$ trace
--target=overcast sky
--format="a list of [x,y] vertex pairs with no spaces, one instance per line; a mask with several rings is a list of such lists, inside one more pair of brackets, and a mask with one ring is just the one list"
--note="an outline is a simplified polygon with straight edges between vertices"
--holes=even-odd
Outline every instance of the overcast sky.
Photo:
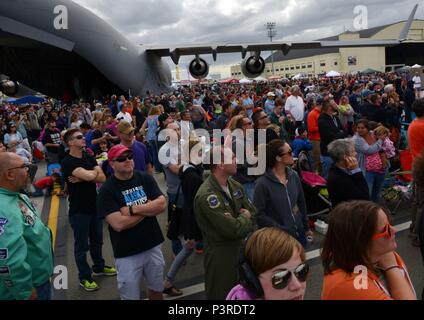
[[[365,1],[325,0],[143,0],[72,0],[97,14],[108,22],[130,40],[139,44],[158,44],[163,45],[177,43],[188,43],[192,44],[214,42],[269,42],[264,25],[267,22],[276,22],[277,40],[313,40],[342,33],[345,28],[353,31],[353,22],[355,18],[354,9],[356,5],[365,5],[368,10],[368,28],[396,22],[406,20],[417,0],[369,0]],[[223,65],[239,63],[241,59],[241,55],[218,55],[216,65]],[[415,19],[424,19],[424,5],[420,4]],[[179,66],[184,67],[191,59],[182,57]],[[212,63],[212,57],[206,57],[208,61]]]

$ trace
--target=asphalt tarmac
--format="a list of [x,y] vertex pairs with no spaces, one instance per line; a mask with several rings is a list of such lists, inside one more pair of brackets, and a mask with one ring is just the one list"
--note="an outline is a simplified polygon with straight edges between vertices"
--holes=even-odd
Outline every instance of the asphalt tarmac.
[[[60,198],[57,225],[57,234],[55,250],[55,264],[58,272],[53,279],[63,288],[54,291],[54,299],[59,300],[119,300],[116,277],[95,277],[100,289],[96,292],[86,292],[79,286],[78,273],[73,254],[73,237],[68,218],[68,203],[66,198]],[[420,297],[423,288],[424,280],[423,265],[419,249],[411,245],[411,241],[409,237],[410,212],[409,203],[402,203],[395,215],[392,216],[392,223],[400,230],[396,235],[398,247],[398,252],[404,259],[417,293]],[[182,290],[184,294],[176,299],[190,300],[200,300],[205,299],[204,290],[204,284],[203,255],[194,253],[188,259],[186,264],[180,270],[176,278],[175,285]],[[322,235],[315,233],[314,241],[307,249],[308,260],[311,265],[311,272],[308,280],[305,300],[319,300],[321,295],[323,272],[319,251],[323,239]],[[115,265],[107,226],[105,222],[104,229],[104,236],[103,255],[108,265]],[[47,221],[51,205],[51,197],[34,199],[42,212],[43,221]],[[165,272],[170,268],[173,258],[170,241],[166,240],[163,244],[162,249],[166,263]],[[166,194],[166,185],[162,174],[154,174],[156,179],[162,191]],[[167,215],[165,212],[157,217],[163,231],[166,223]],[[146,298],[145,285],[141,284],[143,298]],[[171,297],[164,295],[164,299],[175,299]],[[68,273],[64,274],[63,270]]]

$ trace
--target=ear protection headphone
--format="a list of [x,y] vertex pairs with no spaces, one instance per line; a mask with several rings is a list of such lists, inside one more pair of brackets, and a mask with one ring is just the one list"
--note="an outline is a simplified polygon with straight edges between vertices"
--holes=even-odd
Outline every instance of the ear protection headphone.
[[264,293],[263,289],[257,275],[253,270],[245,254],[246,245],[252,233],[250,233],[245,239],[242,244],[240,251],[239,258],[239,276],[240,284],[246,289],[259,298],[263,297]]

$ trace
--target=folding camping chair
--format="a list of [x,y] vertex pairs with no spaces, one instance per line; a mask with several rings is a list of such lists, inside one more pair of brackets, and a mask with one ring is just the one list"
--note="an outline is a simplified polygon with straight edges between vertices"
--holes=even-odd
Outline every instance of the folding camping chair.
[[411,154],[409,150],[402,150],[399,152],[400,164],[400,169],[390,173],[387,178],[383,187],[382,194],[382,199],[384,199],[386,207],[390,208],[389,207],[389,203],[394,203],[394,207],[391,210],[392,214],[395,214],[402,202],[411,203],[412,195],[412,158]]

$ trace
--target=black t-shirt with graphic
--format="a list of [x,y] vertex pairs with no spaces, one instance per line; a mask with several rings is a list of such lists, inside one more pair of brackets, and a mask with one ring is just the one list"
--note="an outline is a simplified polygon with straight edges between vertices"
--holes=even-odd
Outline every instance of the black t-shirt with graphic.
[[77,158],[67,154],[61,163],[61,169],[63,174],[64,180],[68,182],[69,196],[69,214],[71,215],[75,214],[94,215],[97,213],[96,206],[97,191],[96,190],[96,183],[84,181],[76,183],[70,183],[68,179],[76,168],[80,167],[87,170],[93,170],[98,164],[94,157],[91,156],[84,152],[82,158]]
[[[145,173],[135,170],[132,178],[124,181],[120,180],[113,176],[107,180],[101,188],[97,200],[98,214],[101,218],[105,218],[110,214],[119,211],[122,207],[130,205],[139,205],[144,204],[150,200],[152,201],[163,195],[156,182],[153,177]],[[121,258],[131,256],[148,250],[162,243],[164,238],[156,217],[145,217],[142,221],[132,228],[117,233],[109,224],[109,229],[112,246],[115,258]]]
[[[60,144],[61,141],[60,136],[60,131],[57,129],[53,130],[53,131],[47,128],[45,131],[45,134],[42,141],[44,145],[48,143],[56,144]],[[58,153],[59,149],[58,147],[46,147],[47,151],[53,153]]]

